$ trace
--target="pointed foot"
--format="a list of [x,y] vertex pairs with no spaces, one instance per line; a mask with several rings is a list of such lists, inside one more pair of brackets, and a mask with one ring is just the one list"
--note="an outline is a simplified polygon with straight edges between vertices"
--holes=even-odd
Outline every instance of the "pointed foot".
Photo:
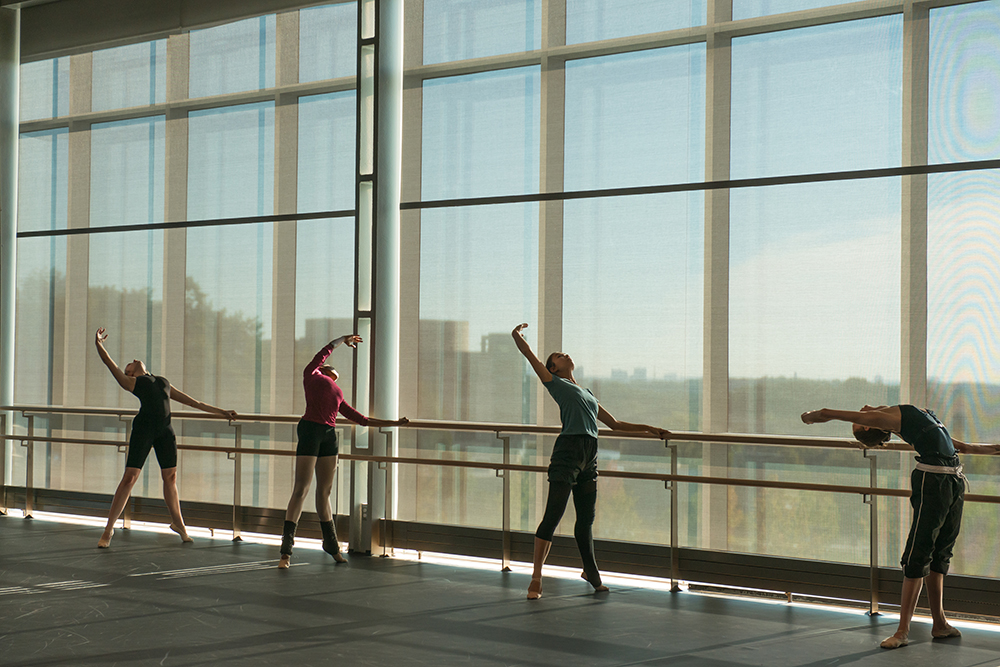
[[540,577],[536,578],[533,577],[529,585],[527,593],[527,600],[535,600],[541,598],[542,594],[542,581]]
[[114,529],[107,529],[103,534],[98,543],[98,548],[109,548],[114,533]]
[[882,641],[880,645],[882,649],[896,649],[908,645],[908,640],[907,636],[900,636],[897,634],[889,637]]
[[173,523],[169,525],[170,530],[171,530],[179,535],[183,543],[193,543],[194,540],[190,537],[186,531],[186,527],[182,525],[178,526],[179,525]]

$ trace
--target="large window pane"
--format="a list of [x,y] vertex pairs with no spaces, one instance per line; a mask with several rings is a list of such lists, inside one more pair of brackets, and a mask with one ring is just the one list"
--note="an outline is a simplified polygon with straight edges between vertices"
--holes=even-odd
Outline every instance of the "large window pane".
[[17,279],[15,339],[14,398],[16,403],[32,405],[62,404],[64,375],[63,370],[66,294],[66,237],[19,239],[17,247]]
[[737,178],[899,166],[901,151],[902,17],[898,15],[738,38],[732,43],[732,143],[731,176]]
[[198,97],[269,88],[275,85],[275,15],[267,15],[190,33],[190,66],[189,97]]
[[[703,194],[679,194],[572,201],[565,204],[563,255],[563,350],[575,358],[577,379],[588,386],[611,413],[627,421],[660,424],[667,428],[700,430],[700,391],[702,371],[703,255]],[[555,350],[539,350],[545,356]]]
[[162,222],[164,214],[165,154],[165,116],[145,118],[93,125],[91,132],[91,174],[90,227]]
[[511,340],[510,331],[519,322],[536,324],[525,332],[532,340],[538,323],[538,239],[537,204],[423,211],[421,218],[418,401],[418,418],[529,423],[535,418],[532,397],[538,384]]
[[571,44],[665,31],[705,24],[706,19],[706,0],[672,0],[668,3],[661,0],[566,0],[566,43]]
[[900,183],[898,178],[736,190],[731,194],[729,429],[738,432],[848,436],[843,424],[804,426],[797,416],[807,410],[833,406],[857,407],[897,402],[900,373],[900,285]]
[[426,200],[537,192],[539,167],[540,71],[537,66],[425,81],[423,88],[422,177],[422,198]]
[[165,101],[166,81],[166,39],[97,51],[93,52],[92,109],[98,111],[161,103]]
[[357,53],[357,5],[354,1],[345,3],[299,10],[299,82],[306,82],[330,79],[354,75],[356,71]]
[[[109,336],[104,346],[121,367],[134,359],[142,360],[152,374],[163,374],[161,357],[162,337],[163,232],[153,230],[99,235],[92,238],[89,247],[88,327],[86,332],[73,332],[74,335],[91,335],[100,327],[106,328]],[[88,365],[86,383],[86,405],[137,408],[138,404],[133,396],[123,390],[95,355]]]
[[19,99],[19,118],[21,122],[63,116],[69,113],[69,57],[58,58],[22,64],[19,73],[20,78]]
[[308,212],[353,209],[355,204],[356,140],[356,95],[354,90],[324,95],[301,97],[298,108],[299,143],[298,148],[298,212]]
[[[329,220],[303,221],[297,223],[296,237],[295,340],[295,375],[296,379],[317,352],[330,341],[342,335],[354,332],[354,274],[355,222],[353,217]],[[327,362],[335,367],[340,375],[338,382],[350,402],[353,386],[353,349],[342,345],[334,351]],[[297,379],[294,403],[296,413],[305,412],[305,398],[301,383]]]
[[565,190],[577,190],[697,181],[704,177],[705,48],[702,44],[572,61],[566,64],[565,165]]
[[1000,376],[995,361],[999,352],[1000,278],[996,241],[1000,233],[1000,170],[981,172],[929,176],[928,253],[928,364],[929,402],[957,438],[974,442],[1000,440]]
[[930,26],[929,101],[929,159],[931,163],[1000,158],[1000,2],[981,2],[972,4],[932,10]]
[[21,134],[19,138],[18,193],[18,230],[23,232],[66,228],[68,208],[68,131],[64,129]]
[[[190,229],[187,233],[187,290],[185,324],[185,391],[205,401],[240,411],[257,412],[269,404],[269,364],[271,319],[272,229],[269,223],[246,226]],[[270,214],[273,210],[274,170],[274,119],[272,103],[264,103],[192,113],[189,118],[188,213],[191,219]]]
[[266,102],[192,112],[189,116],[188,219],[200,219],[271,214],[273,209],[274,155],[274,107],[272,102]]
[[539,48],[541,32],[541,10],[542,0],[493,0],[486,2],[475,0],[425,0],[423,4],[424,26],[423,42],[424,46],[423,61],[428,64],[482,57],[533,50]]

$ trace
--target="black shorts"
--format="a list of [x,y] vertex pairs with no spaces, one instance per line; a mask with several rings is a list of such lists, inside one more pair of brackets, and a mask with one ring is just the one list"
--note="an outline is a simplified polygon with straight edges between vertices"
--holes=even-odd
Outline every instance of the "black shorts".
[[298,442],[295,455],[302,456],[326,457],[339,455],[339,446],[335,427],[306,420],[299,420],[297,427]]
[[175,468],[177,464],[177,447],[175,433],[169,423],[150,423],[142,421],[133,422],[128,448],[126,467],[139,468],[143,467],[151,449],[155,451],[157,460],[161,469]]
[[964,502],[964,481],[955,475],[914,470],[911,474],[913,519],[901,561],[905,578],[923,578],[932,571],[943,574],[948,573],[953,550],[960,531]]
[[589,435],[570,435],[562,434],[556,439],[548,468],[548,482],[563,482],[572,485],[596,480],[598,476],[597,466],[598,450],[598,439]]

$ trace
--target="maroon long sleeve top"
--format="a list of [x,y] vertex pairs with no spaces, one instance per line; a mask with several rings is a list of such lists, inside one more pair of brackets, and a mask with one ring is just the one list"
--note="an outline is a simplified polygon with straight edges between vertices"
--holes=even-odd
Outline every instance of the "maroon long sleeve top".
[[335,426],[337,412],[346,418],[363,426],[368,426],[369,418],[361,414],[345,401],[343,391],[333,379],[321,373],[319,369],[334,349],[334,344],[332,341],[319,351],[303,371],[303,383],[306,400],[306,410],[302,420]]

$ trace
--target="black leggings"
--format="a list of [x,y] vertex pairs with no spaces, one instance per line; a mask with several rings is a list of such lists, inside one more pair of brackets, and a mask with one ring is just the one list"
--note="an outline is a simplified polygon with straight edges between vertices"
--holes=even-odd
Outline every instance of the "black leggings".
[[583,562],[583,570],[594,587],[601,585],[601,581],[594,552],[592,528],[594,522],[597,494],[597,480],[591,480],[574,486],[564,482],[550,482],[547,502],[544,516],[535,533],[536,538],[552,542],[555,530],[561,520],[571,492],[573,496],[576,515],[574,534]]

